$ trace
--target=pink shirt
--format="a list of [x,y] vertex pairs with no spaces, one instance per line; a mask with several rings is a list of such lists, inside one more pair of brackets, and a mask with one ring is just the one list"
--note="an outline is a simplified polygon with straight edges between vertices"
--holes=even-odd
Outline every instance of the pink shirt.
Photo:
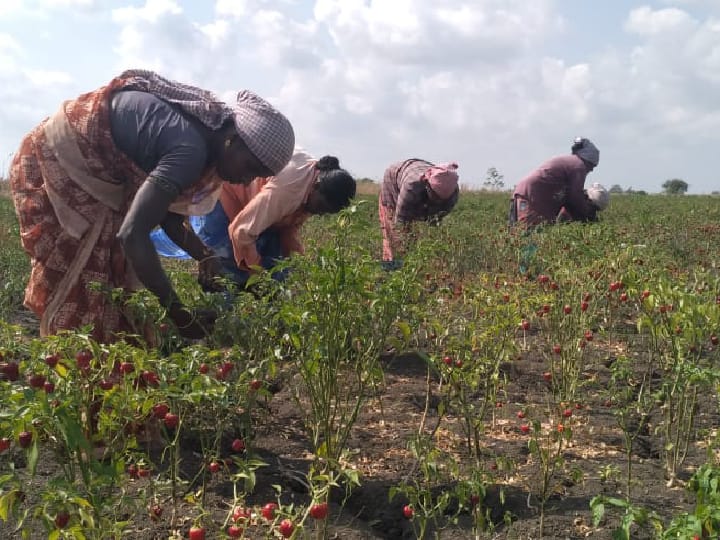
[[516,185],[514,194],[528,201],[529,206],[530,224],[536,225],[543,222],[554,223],[560,211],[564,207],[574,220],[583,221],[594,221],[596,217],[596,209],[591,203],[584,192],[584,183],[588,172],[585,164],[580,158],[574,155],[565,155],[552,158],[541,165]]
[[304,207],[311,190],[317,179],[316,160],[303,150],[297,149],[286,167],[277,176],[256,179],[247,186],[223,183],[220,200],[224,210],[230,221],[228,230],[238,268],[247,269],[251,266],[260,264],[260,257],[255,246],[257,239],[262,232],[271,227],[279,231],[284,257],[295,252],[303,253],[303,247],[299,237],[299,230],[309,216]]

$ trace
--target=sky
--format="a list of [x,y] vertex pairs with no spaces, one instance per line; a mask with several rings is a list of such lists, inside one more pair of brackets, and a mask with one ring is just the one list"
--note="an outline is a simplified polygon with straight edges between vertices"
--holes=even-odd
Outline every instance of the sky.
[[389,164],[416,156],[434,162],[457,161],[463,185],[480,188],[491,166],[499,170],[508,189],[549,157],[569,153],[574,136],[589,137],[600,149],[600,164],[587,181],[658,193],[664,180],[680,177],[690,185],[689,193],[720,191],[720,176],[714,156],[720,148],[720,0],[295,0],[1,0],[0,5],[0,174],[5,172],[22,137],[65,100],[99,87],[127,68],[150,68],[169,78],[211,90],[230,103],[240,88],[252,89],[278,107],[293,122],[297,143],[317,157],[334,154],[352,175],[379,180]]

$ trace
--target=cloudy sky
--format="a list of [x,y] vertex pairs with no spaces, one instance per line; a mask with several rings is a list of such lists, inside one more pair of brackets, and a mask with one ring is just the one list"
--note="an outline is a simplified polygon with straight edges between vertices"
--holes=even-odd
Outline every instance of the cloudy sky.
[[690,183],[691,194],[720,190],[720,172],[717,158],[720,145],[720,0],[294,0],[3,0],[0,4],[0,171],[4,171],[21,137],[64,100],[100,86],[128,67],[151,68],[166,76],[209,89],[230,101],[239,88],[251,88],[278,106],[293,121],[298,141],[314,155],[334,154],[356,176],[380,179],[387,164],[410,157],[459,162],[462,183],[481,186],[489,167],[497,167],[509,188],[546,158],[568,152],[573,136],[589,136],[601,150],[601,163],[589,179],[657,193],[664,179],[679,177]]

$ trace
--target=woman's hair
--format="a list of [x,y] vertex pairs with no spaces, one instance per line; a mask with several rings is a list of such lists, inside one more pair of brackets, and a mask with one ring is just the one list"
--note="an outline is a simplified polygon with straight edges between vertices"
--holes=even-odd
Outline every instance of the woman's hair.
[[340,167],[338,158],[331,156],[323,156],[316,164],[316,168],[320,171],[317,183],[317,189],[323,196],[329,205],[329,210],[333,213],[338,212],[349,205],[351,199],[356,195],[356,182],[349,173]]

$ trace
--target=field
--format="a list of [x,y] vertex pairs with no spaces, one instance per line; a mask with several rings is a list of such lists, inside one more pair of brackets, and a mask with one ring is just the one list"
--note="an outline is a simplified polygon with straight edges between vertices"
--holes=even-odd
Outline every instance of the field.
[[0,195],[0,528],[1,538],[203,538],[265,538],[412,539],[719,538],[720,532],[719,398],[720,358],[719,198],[694,196],[616,195],[600,223],[555,226],[530,235],[507,232],[507,194],[464,192],[456,210],[438,227],[422,225],[413,230],[418,239],[400,271],[384,272],[377,262],[380,246],[376,196],[368,193],[343,215],[310,219],[305,230],[307,253],[288,262],[289,277],[282,285],[260,275],[253,294],[204,295],[196,284],[192,265],[170,261],[166,265],[186,304],[219,309],[221,316],[212,337],[202,342],[182,342],[150,294],[137,293],[128,300],[127,310],[146,338],[106,345],[91,341],[87,329],[39,340],[36,320],[20,306],[29,264],[20,247],[12,202]]

